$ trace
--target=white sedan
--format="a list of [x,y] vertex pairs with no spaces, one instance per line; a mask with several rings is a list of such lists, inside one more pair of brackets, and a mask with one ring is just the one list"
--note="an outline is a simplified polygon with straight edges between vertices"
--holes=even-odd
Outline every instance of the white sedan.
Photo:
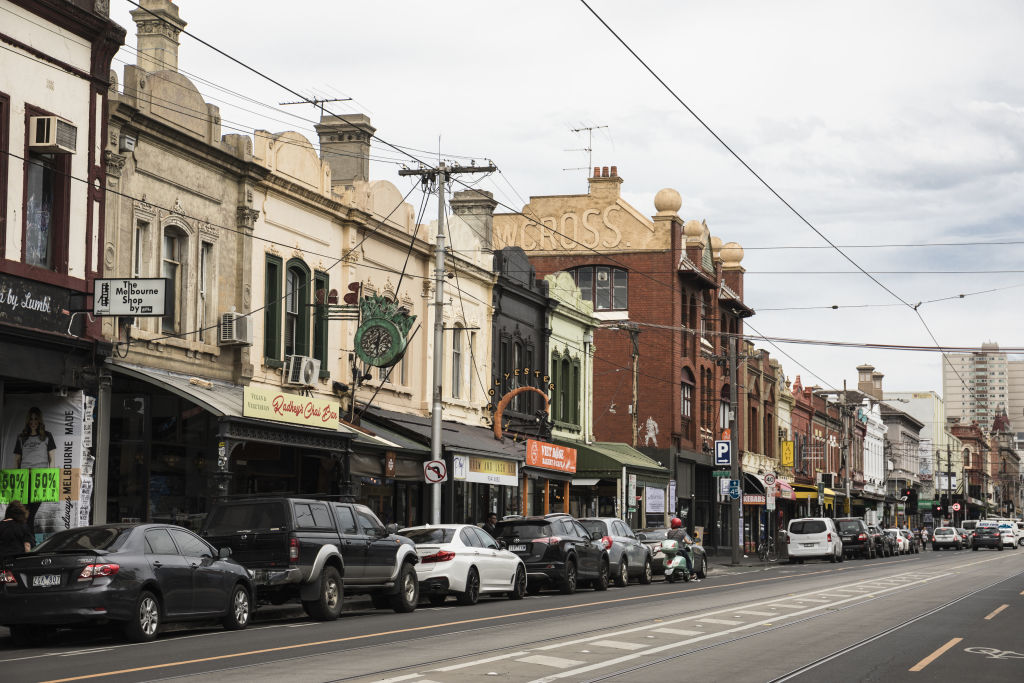
[[524,563],[516,554],[500,548],[497,543],[488,533],[473,525],[443,524],[407,528],[397,532],[415,542],[419,561],[416,566],[421,595],[427,596],[432,605],[438,606],[444,603],[448,595],[455,595],[460,605],[474,605],[481,594],[504,594],[512,600],[522,599],[526,593],[527,577]]
[[910,550],[910,546],[909,542],[902,534],[900,530],[896,529],[886,529],[885,531],[889,536],[894,538],[896,542],[896,550],[897,554],[907,554]]

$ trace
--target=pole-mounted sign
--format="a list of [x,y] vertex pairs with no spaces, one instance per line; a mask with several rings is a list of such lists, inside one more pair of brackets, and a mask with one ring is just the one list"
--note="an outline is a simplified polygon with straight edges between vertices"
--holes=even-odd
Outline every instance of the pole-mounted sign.
[[94,284],[93,316],[164,317],[165,313],[165,304],[168,291],[166,278],[116,278],[114,279],[95,279]]
[[731,448],[731,442],[727,440],[716,440],[714,443],[714,451],[715,459],[714,464],[717,466],[730,466],[732,461]]

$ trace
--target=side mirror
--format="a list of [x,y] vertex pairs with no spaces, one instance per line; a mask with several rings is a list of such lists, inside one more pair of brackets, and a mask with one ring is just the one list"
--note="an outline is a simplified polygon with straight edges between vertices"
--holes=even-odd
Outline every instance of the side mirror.
[[399,528],[396,523],[391,523],[386,526],[386,530],[388,534],[396,534]]
[[508,546],[508,545],[505,540],[499,539],[498,541],[497,539],[498,547],[502,550],[507,550]]
[[219,559],[226,559],[232,556],[232,552],[230,547],[220,547],[218,553]]
[[605,535],[598,531],[594,531],[590,533],[590,539],[593,540],[599,540]]
[[635,536],[639,541],[643,541],[647,540],[647,535],[644,533],[639,533]]

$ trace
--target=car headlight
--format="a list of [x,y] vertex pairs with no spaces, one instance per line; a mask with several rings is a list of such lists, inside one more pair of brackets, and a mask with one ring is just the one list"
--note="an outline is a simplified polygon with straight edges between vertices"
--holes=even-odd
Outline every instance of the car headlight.
[[254,579],[255,577],[255,572],[251,569],[246,569],[246,571],[250,579]]

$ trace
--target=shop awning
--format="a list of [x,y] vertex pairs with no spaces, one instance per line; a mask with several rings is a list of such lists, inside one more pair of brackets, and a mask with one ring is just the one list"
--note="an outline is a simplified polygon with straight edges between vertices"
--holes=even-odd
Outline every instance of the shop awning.
[[777,480],[776,485],[777,493],[777,497],[786,500],[795,500],[796,498],[795,491],[792,485],[785,481]]
[[362,419],[359,424],[360,427],[367,430],[371,434],[376,437],[392,444],[400,452],[405,454],[430,455],[430,447],[407,437],[383,425],[367,419]]
[[597,442],[587,443],[565,440],[552,440],[556,443],[577,449],[577,473],[583,477],[618,479],[622,477],[622,468],[626,466],[627,474],[636,474],[638,485],[646,485],[660,487],[667,486],[670,475],[669,470],[643,453],[624,443],[612,442]]
[[[796,499],[816,499],[818,495],[818,491],[816,487],[798,484],[794,484],[795,493]],[[824,490],[824,496],[825,502],[831,504],[836,496],[836,492],[827,487]]]
[[592,486],[597,484],[600,480],[595,478],[591,479],[577,479],[573,478],[571,482],[572,486]]
[[[495,438],[491,429],[442,420],[442,443],[444,451],[453,454],[503,458],[523,462],[525,458],[525,442],[500,441]],[[432,436],[431,418],[375,408],[368,408],[366,415],[369,422],[425,445],[428,451]]]

